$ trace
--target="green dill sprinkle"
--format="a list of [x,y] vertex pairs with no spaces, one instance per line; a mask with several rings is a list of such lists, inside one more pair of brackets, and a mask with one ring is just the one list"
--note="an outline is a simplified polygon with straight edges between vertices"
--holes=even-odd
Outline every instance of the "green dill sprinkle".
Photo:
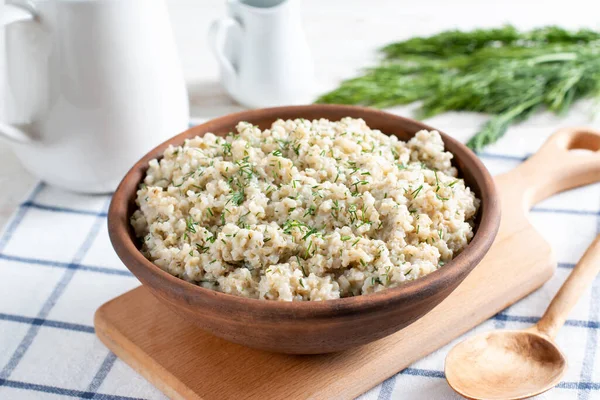
[[414,198],[416,198],[423,188],[423,185],[420,185],[419,187],[412,192],[411,191],[411,196]]
[[295,155],[299,155],[299,150],[301,146],[300,142],[298,145],[293,147],[293,151],[297,154]]
[[305,240],[312,235],[317,233],[319,231],[315,228],[309,228],[308,232],[306,233],[302,239],[303,240]]
[[194,222],[191,216],[187,216],[189,217],[186,220],[186,230],[192,233],[196,233],[195,225],[198,223]]
[[211,215],[209,216],[214,216],[213,212],[211,208],[207,208],[207,212]]
[[244,202],[245,198],[245,193],[243,188],[238,191],[234,192],[230,198],[228,200],[226,204],[230,203],[231,202],[237,206],[241,205]]
[[458,180],[456,180],[451,183],[446,186],[451,187],[452,187],[460,181]]
[[343,241],[347,241],[351,239],[351,236],[341,236],[341,240]]
[[282,151],[280,150],[276,150],[272,152],[273,155],[278,157],[282,156]]
[[353,241],[352,247],[354,247],[360,240],[360,238],[358,238],[354,243]]
[[416,234],[418,234],[420,229],[420,225],[417,225],[416,232]]
[[231,155],[231,144],[227,142],[225,142],[222,144],[223,150],[223,155],[226,156]]
[[197,244],[195,245],[198,251],[203,254],[209,251],[209,247],[200,245],[201,244]]
[[299,282],[302,287],[305,288],[302,277],[300,280],[299,278]]
[[299,263],[304,276],[307,277],[308,277],[308,273],[306,272],[305,267],[301,264]]
[[439,238],[441,241],[443,233],[441,227],[438,232]]
[[304,217],[308,216],[306,215],[311,215],[311,216],[315,214],[316,208],[316,207],[311,205],[307,210],[303,216]]
[[448,198],[447,198],[439,196],[440,195],[436,193],[436,198],[439,200],[443,201],[447,201],[450,199]]
[[412,271],[412,268],[410,269],[405,273],[404,272],[404,276],[408,276]]
[[338,210],[340,209],[339,205],[339,201],[336,199],[337,200],[333,200],[333,204],[332,209],[334,210]]

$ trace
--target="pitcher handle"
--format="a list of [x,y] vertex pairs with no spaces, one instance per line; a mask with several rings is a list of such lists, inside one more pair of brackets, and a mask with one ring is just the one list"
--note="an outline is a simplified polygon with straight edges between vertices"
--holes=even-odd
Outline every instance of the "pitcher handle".
[[214,53],[220,65],[227,75],[226,79],[233,79],[237,74],[234,66],[225,54],[225,46],[228,32],[230,28],[235,27],[241,28],[241,26],[237,20],[227,17],[212,22],[208,34],[208,39]]
[[[10,4],[6,4],[0,7],[2,11],[0,18],[0,26],[4,27],[10,24],[20,22],[31,21],[35,20],[35,16],[34,12],[18,5]],[[13,126],[0,122],[0,136],[17,143],[30,143],[33,141],[32,137],[25,132]]]

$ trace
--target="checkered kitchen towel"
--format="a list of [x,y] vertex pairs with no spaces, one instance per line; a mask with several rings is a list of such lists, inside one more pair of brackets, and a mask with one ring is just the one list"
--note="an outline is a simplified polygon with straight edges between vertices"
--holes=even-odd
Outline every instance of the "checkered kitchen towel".
[[[104,302],[137,286],[138,282],[121,263],[111,248],[107,234],[106,213],[110,198],[75,195],[40,183],[22,203],[0,237],[0,399],[55,399],[72,397],[94,399],[158,399],[164,396],[105,348],[95,336],[92,322],[94,311]],[[600,183],[556,196],[536,206],[531,215],[532,223],[552,245],[560,262],[555,276],[540,290],[481,325],[467,335],[496,328],[524,328],[537,320],[574,265],[600,230]],[[559,387],[539,397],[551,399],[600,399],[600,277],[573,310],[556,340],[569,358],[569,370]],[[447,399],[458,398],[445,383],[443,372],[444,357],[452,344],[416,363],[363,395],[362,399]],[[590,122],[576,115],[567,120],[544,116],[512,130],[500,143],[487,149],[481,157],[492,173],[497,174],[512,169],[538,148],[551,132],[561,126]],[[475,116],[448,115],[427,122],[463,140],[470,136],[480,121]]]

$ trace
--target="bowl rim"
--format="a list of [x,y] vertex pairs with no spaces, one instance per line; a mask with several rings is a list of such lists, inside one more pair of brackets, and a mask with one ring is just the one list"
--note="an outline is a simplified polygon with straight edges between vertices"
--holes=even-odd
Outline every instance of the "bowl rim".
[[[165,283],[159,291],[186,297],[201,300],[222,309],[259,310],[264,314],[288,315],[294,318],[315,317],[329,317],[334,315],[359,313],[404,302],[423,301],[432,294],[450,286],[458,279],[463,279],[479,262],[488,251],[500,226],[500,210],[499,197],[492,177],[477,156],[463,144],[441,131],[415,120],[371,108],[353,106],[316,104],[312,105],[276,107],[243,111],[212,119],[191,128],[167,140],[146,153],[125,175],[114,194],[108,212],[108,230],[112,245],[121,260],[145,286],[156,289],[147,283],[148,279]],[[463,163],[475,168],[480,176],[473,174],[480,191],[481,209],[479,226],[471,241],[463,251],[443,267],[425,276],[394,288],[390,288],[374,293],[329,300],[283,302],[241,297],[201,287],[174,276],[163,270],[144,257],[130,234],[128,205],[135,196],[139,185],[148,167],[148,161],[161,156],[169,145],[181,145],[185,139],[210,132],[212,126],[230,125],[235,121],[241,121],[264,114],[289,114],[292,110],[300,115],[304,112],[335,111],[359,118],[366,116],[384,118],[418,126],[422,129],[439,131],[446,146],[454,147],[453,155]],[[144,279],[131,269],[143,271]],[[141,180],[134,179],[136,174],[141,174]],[[456,150],[463,154],[456,156]]]

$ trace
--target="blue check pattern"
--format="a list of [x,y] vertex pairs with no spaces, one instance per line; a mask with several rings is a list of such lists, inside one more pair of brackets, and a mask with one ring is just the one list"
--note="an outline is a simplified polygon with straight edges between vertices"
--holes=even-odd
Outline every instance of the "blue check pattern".
[[[65,192],[39,183],[16,211],[0,237],[0,399],[45,398],[122,399],[161,399],[165,397],[103,346],[95,336],[92,320],[94,310],[106,301],[138,285],[136,280],[117,258],[109,243],[106,225],[109,196],[83,196]],[[600,229],[600,183],[556,196],[537,205],[530,215],[534,225],[552,245],[560,262],[557,273],[544,287],[520,302],[501,312],[468,334],[499,328],[519,329],[535,323],[558,288]],[[569,358],[569,371],[558,387],[539,397],[551,399],[600,399],[600,356],[598,348],[600,337],[600,278],[596,278],[592,288],[582,298],[556,340]],[[443,361],[448,349],[459,339],[397,374],[363,395],[360,399],[446,399],[459,398],[444,382]],[[511,170],[526,158],[527,154],[496,151],[479,154],[493,174]]]

